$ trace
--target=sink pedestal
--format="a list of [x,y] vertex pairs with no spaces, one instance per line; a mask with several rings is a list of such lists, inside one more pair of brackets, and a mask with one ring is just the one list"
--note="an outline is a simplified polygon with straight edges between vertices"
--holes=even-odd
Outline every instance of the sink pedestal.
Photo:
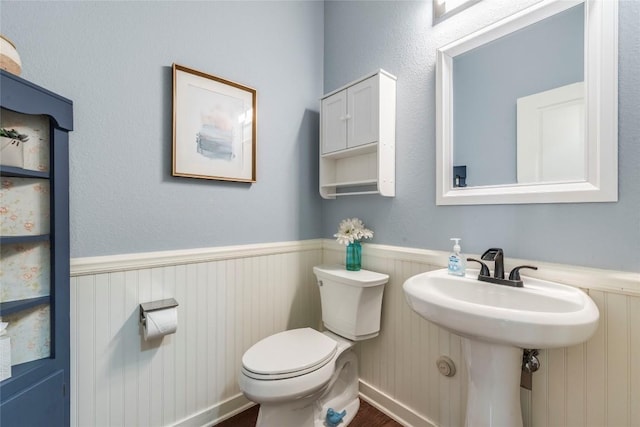
[[414,311],[427,320],[462,337],[463,352],[468,374],[468,395],[466,413],[466,427],[523,427],[520,400],[520,383],[523,349],[540,349],[565,347],[585,342],[595,333],[600,313],[594,302],[580,289],[561,284],[533,278],[524,279],[524,287],[518,288],[477,281],[476,273],[468,271],[465,277],[449,275],[446,268],[412,276],[404,282],[403,288],[407,302]]
[[462,339],[464,357],[468,374],[468,391],[465,427],[488,426],[523,427],[520,399],[520,381],[523,352],[521,348],[484,342],[467,338]]

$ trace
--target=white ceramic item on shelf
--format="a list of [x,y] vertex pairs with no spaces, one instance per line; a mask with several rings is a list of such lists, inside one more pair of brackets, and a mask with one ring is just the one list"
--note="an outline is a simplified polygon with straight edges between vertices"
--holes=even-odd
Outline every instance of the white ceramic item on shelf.
[[22,70],[22,65],[20,57],[17,50],[15,46],[9,39],[2,35],[0,35],[0,68],[5,70],[11,73],[16,75],[20,75]]
[[24,164],[24,144],[18,139],[0,136],[0,165],[23,168]]

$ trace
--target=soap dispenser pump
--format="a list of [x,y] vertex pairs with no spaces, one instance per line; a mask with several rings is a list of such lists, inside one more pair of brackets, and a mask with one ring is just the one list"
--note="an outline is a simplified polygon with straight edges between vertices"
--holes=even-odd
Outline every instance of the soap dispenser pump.
[[464,276],[466,268],[466,260],[462,257],[461,252],[461,248],[459,244],[461,238],[451,238],[450,240],[454,241],[453,252],[450,254],[448,264],[448,273],[452,275],[459,276]]

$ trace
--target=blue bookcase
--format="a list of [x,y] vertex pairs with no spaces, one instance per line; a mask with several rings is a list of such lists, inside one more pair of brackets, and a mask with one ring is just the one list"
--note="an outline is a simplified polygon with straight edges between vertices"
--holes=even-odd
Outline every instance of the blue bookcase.
[[28,135],[28,140],[22,144],[23,163],[7,165],[3,158],[9,143],[4,139],[0,159],[0,176],[2,180],[0,204],[0,249],[2,256],[0,260],[0,318],[9,324],[7,335],[11,341],[11,377],[0,381],[0,423],[3,427],[18,426],[69,426],[70,395],[69,362],[70,351],[69,328],[69,210],[68,133],[73,129],[73,105],[71,101],[12,74],[0,70],[0,121],[3,128],[14,128],[22,135]]

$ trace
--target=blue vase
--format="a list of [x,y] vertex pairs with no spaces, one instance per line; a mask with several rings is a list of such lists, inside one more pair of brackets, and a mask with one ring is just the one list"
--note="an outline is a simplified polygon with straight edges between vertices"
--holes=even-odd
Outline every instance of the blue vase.
[[346,269],[350,271],[360,271],[361,267],[362,250],[361,245],[359,241],[354,242],[349,244],[346,249]]

